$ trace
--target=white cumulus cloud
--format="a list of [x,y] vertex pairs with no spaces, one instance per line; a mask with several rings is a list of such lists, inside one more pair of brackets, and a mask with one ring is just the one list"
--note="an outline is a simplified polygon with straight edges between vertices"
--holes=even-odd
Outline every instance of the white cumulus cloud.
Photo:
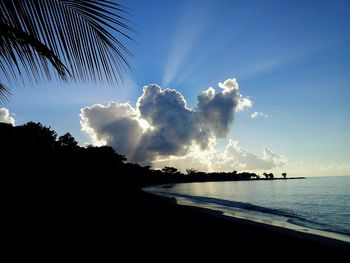
[[247,150],[239,145],[239,141],[231,140],[230,139],[224,150],[219,150],[216,145],[204,151],[200,151],[193,149],[185,156],[177,158],[172,157],[167,159],[157,160],[152,164],[158,168],[161,168],[165,166],[174,166],[184,171],[187,168],[192,168],[203,171],[219,171],[226,172],[235,170],[242,171],[257,171],[269,170],[280,167],[283,167],[287,165],[287,159],[283,156],[272,152],[268,147],[264,147],[260,156]]
[[260,156],[247,150],[239,145],[239,141],[229,140],[229,142],[225,148],[224,152],[219,155],[219,159],[217,162],[218,169],[222,171],[243,170],[268,170],[277,167],[281,167],[286,165],[287,161],[285,157],[280,155],[273,152],[268,148],[264,147],[262,152],[262,156]]
[[4,108],[0,108],[0,122],[4,123],[8,123],[14,125],[15,125],[15,120],[14,118],[10,116],[10,113],[8,109]]
[[233,122],[234,118],[234,113],[252,107],[252,101],[248,98],[244,98],[239,92],[239,88],[236,79],[229,79],[222,83],[217,84],[224,91],[216,94],[214,89],[210,88],[202,92],[198,97],[198,106],[196,110],[199,116],[203,121],[214,133],[217,138],[225,138]]
[[82,108],[80,113],[82,130],[90,136],[93,144],[98,145],[106,144],[112,146],[120,153],[126,155],[129,161],[156,166],[173,165],[181,169],[192,167],[203,170],[212,170],[229,167],[227,163],[235,164],[236,169],[242,168],[251,169],[249,167],[268,168],[278,164],[278,156],[266,148],[263,157],[258,157],[241,148],[231,140],[224,153],[219,153],[216,147],[216,139],[226,137],[233,123],[235,113],[251,107],[252,103],[250,99],[242,96],[239,92],[238,84],[235,79],[228,79],[223,83],[219,83],[222,92],[216,92],[214,88],[209,88],[201,93],[198,97],[198,105],[194,108],[189,108],[185,99],[179,92],[173,89],[163,89],[155,84],[144,86],[142,95],[138,99],[135,107],[127,103],[119,103],[112,102],[107,105],[97,104]]
[[268,115],[262,112],[255,112],[251,114],[251,118],[254,119],[260,117],[262,117],[267,118],[268,116]]
[[81,124],[82,130],[88,134],[92,139],[93,144],[98,145],[103,145],[105,144],[113,146],[117,151],[122,153],[131,158],[133,157],[138,143],[141,139],[145,129],[141,122],[139,114],[130,104],[126,103],[119,104],[112,102],[105,106],[97,104],[81,109]]

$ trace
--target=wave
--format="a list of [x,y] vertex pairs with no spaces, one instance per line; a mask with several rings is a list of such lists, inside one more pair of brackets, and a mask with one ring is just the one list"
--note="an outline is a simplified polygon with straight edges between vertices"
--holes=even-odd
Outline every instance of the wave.
[[248,203],[239,202],[235,201],[221,199],[209,197],[198,196],[182,194],[165,192],[159,191],[151,191],[153,192],[164,195],[170,195],[175,197],[179,197],[183,198],[188,199],[197,203],[201,203],[212,204],[222,206],[229,208],[241,209],[246,210],[252,211],[284,217],[294,219],[305,221],[307,221],[307,219],[301,217],[288,212],[255,205]]

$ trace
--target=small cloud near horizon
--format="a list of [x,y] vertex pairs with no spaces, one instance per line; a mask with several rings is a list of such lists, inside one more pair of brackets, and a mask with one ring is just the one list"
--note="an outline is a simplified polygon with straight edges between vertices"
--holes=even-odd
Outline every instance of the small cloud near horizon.
[[10,114],[9,110],[6,108],[0,108],[0,123],[8,123],[14,125],[15,125],[15,120],[11,115],[13,114]]
[[258,118],[259,117],[267,118],[268,116],[268,115],[262,112],[255,112],[251,114],[251,118],[254,119]]

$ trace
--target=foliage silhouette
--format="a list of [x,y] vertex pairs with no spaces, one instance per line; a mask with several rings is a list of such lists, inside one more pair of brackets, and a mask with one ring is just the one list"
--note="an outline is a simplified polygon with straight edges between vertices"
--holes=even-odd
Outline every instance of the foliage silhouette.
[[175,175],[175,174],[179,173],[178,169],[173,167],[165,166],[162,170],[163,173],[171,175]]
[[[120,81],[126,65],[129,68],[128,57],[132,56],[121,40],[132,40],[128,34],[132,31],[128,24],[126,8],[112,0],[16,0],[0,0],[0,70],[8,81],[19,78],[23,80],[27,77],[30,82],[39,80],[44,77],[51,79],[53,71],[58,78],[66,81],[70,79],[85,81],[89,80],[113,83]],[[10,92],[0,78],[0,99],[4,100]]]
[[263,175],[264,175],[266,179],[274,179],[274,177],[273,173],[265,173],[264,171]]
[[[59,137],[54,130],[39,123],[30,122],[23,125],[14,127],[10,124],[0,123],[0,145],[2,162],[0,191],[4,197],[2,200],[5,217],[5,224],[8,237],[15,239],[19,236],[28,235],[38,235],[45,239],[53,237],[63,240],[66,235],[74,239],[92,239],[96,240],[96,236],[108,233],[105,227],[115,225],[110,220],[123,224],[136,219],[122,218],[111,208],[117,205],[119,210],[128,211],[128,214],[134,215],[133,206],[140,202],[139,198],[139,189],[148,185],[189,182],[225,181],[240,180],[259,180],[259,176],[255,173],[243,172],[217,172],[207,173],[189,169],[186,175],[180,172],[175,167],[166,167],[161,170],[154,170],[149,166],[143,167],[137,164],[127,163],[125,156],[119,154],[112,148],[108,146],[97,147],[91,146],[81,148],[71,134],[67,133]],[[32,230],[36,233],[25,233]],[[128,202],[121,202],[126,198]]]
[[186,173],[189,175],[197,173],[198,171],[192,168],[188,169],[186,169]]
[[78,144],[78,142],[74,139],[68,131],[67,133],[59,137],[58,142],[61,147],[66,147],[73,148],[77,146]]

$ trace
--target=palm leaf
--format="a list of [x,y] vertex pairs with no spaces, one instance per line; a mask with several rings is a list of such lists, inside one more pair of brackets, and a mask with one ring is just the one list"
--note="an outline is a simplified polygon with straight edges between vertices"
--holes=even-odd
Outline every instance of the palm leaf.
[[4,102],[7,101],[8,95],[10,95],[11,94],[9,90],[4,84],[0,83],[0,102]]
[[[64,80],[98,81],[100,82],[117,83],[121,80],[126,67],[129,67],[128,58],[132,55],[122,41],[132,40],[128,34],[133,30],[128,26],[129,22],[124,16],[128,16],[125,7],[111,0],[0,0],[0,70],[7,80],[27,79],[31,82],[46,78],[51,79],[53,72],[57,78]],[[5,95],[5,88],[0,88],[0,97]],[[0,87],[5,87],[2,83]]]

